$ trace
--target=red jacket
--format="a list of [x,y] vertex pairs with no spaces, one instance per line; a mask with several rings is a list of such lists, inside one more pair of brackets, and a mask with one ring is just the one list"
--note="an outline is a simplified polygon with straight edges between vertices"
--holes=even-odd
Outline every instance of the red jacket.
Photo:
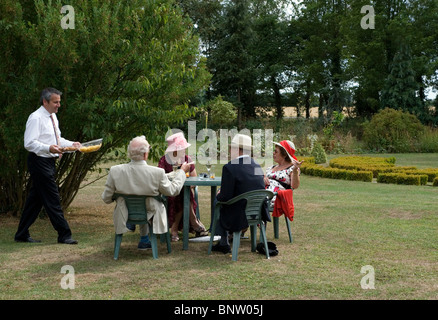
[[283,214],[285,214],[287,218],[288,217],[290,221],[293,221],[294,213],[293,195],[293,191],[294,190],[291,189],[287,190],[279,190],[276,197],[272,216],[275,217],[279,217]]

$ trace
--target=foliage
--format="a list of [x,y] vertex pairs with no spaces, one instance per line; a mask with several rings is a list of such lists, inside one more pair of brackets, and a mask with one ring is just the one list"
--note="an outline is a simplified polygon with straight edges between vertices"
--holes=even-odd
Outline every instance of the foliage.
[[390,73],[387,78],[382,92],[381,103],[383,107],[385,107],[397,109],[424,117],[422,108],[421,107],[421,102],[416,95],[418,89],[418,85],[415,80],[415,74],[412,65],[412,58],[409,46],[403,43],[395,55],[393,61],[390,66]]
[[413,115],[403,111],[386,108],[373,116],[370,122],[364,124],[364,133],[363,137],[364,141],[371,149],[380,151],[385,150],[388,152],[415,152],[418,148],[418,140],[424,131],[425,129],[419,120]]
[[402,173],[379,173],[377,180],[378,183],[391,183],[395,184],[412,185],[425,185],[427,182],[427,175],[410,175]]
[[[290,1],[280,0],[228,1],[212,0],[179,0],[188,14],[198,26],[198,30],[214,81],[207,94],[207,101],[220,94],[240,108],[244,116],[255,117],[254,109],[259,106],[274,109],[278,120],[282,115],[281,106],[295,106],[300,116],[305,109],[305,117],[310,118],[310,108],[317,106],[320,118],[330,117],[333,111],[341,112],[344,107],[352,106],[350,113],[355,116],[370,117],[388,104],[380,99],[382,91],[393,91],[393,97],[403,101],[389,106],[393,108],[400,108],[415,96],[420,105],[416,113],[424,124],[437,124],[437,114],[426,113],[428,102],[425,93],[427,88],[437,86],[438,52],[438,2],[434,0],[424,0],[374,1],[370,3],[363,0],[318,1],[314,0]],[[360,11],[365,4],[373,7],[375,28],[362,29],[361,22],[366,16]],[[397,89],[390,83],[396,83],[410,89],[397,96]],[[409,72],[410,77],[405,79],[394,74],[397,70]],[[400,45],[410,49],[408,54],[401,54]],[[411,66],[406,69],[400,69],[406,62]],[[287,2],[289,10],[284,10]]]
[[311,157],[312,155],[315,159],[315,163],[318,164],[326,163],[327,161],[327,159],[325,151],[323,147],[320,143],[315,143],[311,152]]
[[126,146],[129,140],[135,136],[144,134],[155,149],[159,151],[168,127],[182,122],[195,112],[186,104],[207,85],[209,78],[198,52],[198,40],[193,34],[191,21],[183,16],[178,6],[171,0],[135,0],[127,2],[96,0],[75,0],[68,3],[75,8],[75,29],[64,29],[60,27],[62,1],[24,1],[2,0],[0,4],[0,39],[2,46],[0,61],[0,103],[2,107],[0,114],[1,149],[0,154],[2,165],[0,172],[0,210],[18,211],[23,204],[27,190],[26,153],[21,146],[27,116],[38,107],[39,93],[45,87],[54,87],[63,91],[61,108],[58,114],[62,136],[70,140],[83,142],[101,137],[105,138],[100,152],[85,154],[78,153],[65,155],[58,165],[58,179],[63,208],[71,203],[87,173],[109,152]]
[[217,43],[208,60],[208,65],[212,75],[212,85],[216,95],[222,94],[227,100],[232,102],[238,109],[238,123],[241,124],[242,118],[242,113],[248,112],[254,114],[254,109],[250,102],[255,92],[254,82],[256,77],[253,59],[252,55],[250,51],[250,46],[254,36],[251,16],[249,10],[249,0],[237,0],[225,4],[223,18],[218,26],[217,37]]
[[223,100],[223,97],[220,95],[208,102],[203,106],[203,110],[209,113],[210,118],[210,122],[214,125],[225,126],[229,125],[235,122],[237,115],[236,109],[232,103]]
[[355,181],[372,182],[373,178],[373,173],[370,171],[353,170],[325,167],[315,164],[309,164],[303,163],[301,166],[301,172],[306,175],[316,176],[324,178],[339,179]]

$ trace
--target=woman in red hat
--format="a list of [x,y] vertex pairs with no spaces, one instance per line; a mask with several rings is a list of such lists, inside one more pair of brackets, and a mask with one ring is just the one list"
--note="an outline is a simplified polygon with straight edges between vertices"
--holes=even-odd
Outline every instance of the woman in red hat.
[[[298,188],[300,184],[300,168],[302,161],[298,161],[295,155],[295,146],[290,140],[284,140],[279,143],[275,142],[275,149],[273,153],[273,159],[277,164],[267,168],[264,180],[265,180],[266,189],[275,192],[291,189],[293,190]],[[276,196],[274,196],[271,201],[271,205],[274,206]]]
[[[190,145],[186,140],[182,132],[177,133],[172,135],[167,138],[168,146],[166,153],[159,161],[158,166],[164,169],[166,173],[172,173],[174,165],[176,168],[185,162],[190,163],[193,161],[187,156],[185,151]],[[178,231],[182,229],[183,201],[184,199],[184,189],[177,197],[168,197],[168,213],[169,225],[171,225],[171,240],[175,242],[179,240]],[[190,210],[189,215],[190,231],[195,233],[198,236],[207,236],[208,232],[202,223],[197,219],[196,214],[197,203],[195,202],[193,191],[190,194]],[[195,165],[191,163],[190,168],[190,176],[196,177],[197,175]]]

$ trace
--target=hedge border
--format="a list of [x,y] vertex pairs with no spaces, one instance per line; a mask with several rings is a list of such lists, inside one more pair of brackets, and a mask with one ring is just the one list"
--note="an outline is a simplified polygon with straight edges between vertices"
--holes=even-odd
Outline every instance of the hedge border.
[[329,164],[329,167],[325,167],[315,164],[311,157],[301,158],[300,160],[307,160],[301,166],[301,173],[308,175],[317,176],[325,178],[372,182],[374,177],[379,183],[391,183],[409,185],[427,185],[427,182],[432,182],[432,186],[438,186],[438,168],[417,169],[415,166],[395,166],[396,157],[391,157],[385,158],[381,157],[357,156],[348,156],[332,159]]

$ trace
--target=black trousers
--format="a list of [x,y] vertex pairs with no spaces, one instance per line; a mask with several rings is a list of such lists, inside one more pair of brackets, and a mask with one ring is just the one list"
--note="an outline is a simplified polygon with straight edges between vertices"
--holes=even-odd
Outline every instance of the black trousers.
[[63,213],[60,201],[59,189],[56,183],[55,174],[55,158],[48,158],[40,157],[33,153],[29,153],[28,160],[28,169],[30,173],[31,183],[31,188],[24,207],[21,217],[17,232],[15,235],[15,240],[25,240],[30,236],[29,229],[31,225],[35,222],[43,206],[54,228],[58,233],[58,241],[62,241],[71,238],[71,231]]

